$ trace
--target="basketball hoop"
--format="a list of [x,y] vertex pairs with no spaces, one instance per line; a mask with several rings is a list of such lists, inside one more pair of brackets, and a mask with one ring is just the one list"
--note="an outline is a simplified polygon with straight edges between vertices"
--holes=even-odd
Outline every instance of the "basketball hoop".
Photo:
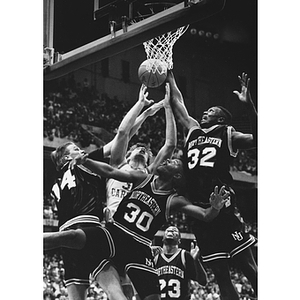
[[[169,70],[173,68],[173,47],[176,41],[185,33],[189,26],[190,25],[186,25],[177,29],[173,31],[168,32],[164,34],[149,40],[143,43],[143,44],[148,60],[153,63],[149,63],[148,69],[155,73],[156,71],[160,74],[165,73]],[[159,69],[157,68],[159,64],[155,63],[158,60],[164,62],[164,67]]]

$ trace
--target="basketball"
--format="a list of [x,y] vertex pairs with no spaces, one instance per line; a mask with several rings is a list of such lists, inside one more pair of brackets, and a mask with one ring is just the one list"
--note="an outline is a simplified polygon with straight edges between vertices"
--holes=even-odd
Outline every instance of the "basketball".
[[[167,70],[166,63],[160,60],[156,59],[150,59],[143,62],[142,62],[138,70],[138,76],[141,82],[150,88],[154,88],[158,87],[164,83],[166,79],[167,75]],[[151,68],[147,68],[150,64]]]

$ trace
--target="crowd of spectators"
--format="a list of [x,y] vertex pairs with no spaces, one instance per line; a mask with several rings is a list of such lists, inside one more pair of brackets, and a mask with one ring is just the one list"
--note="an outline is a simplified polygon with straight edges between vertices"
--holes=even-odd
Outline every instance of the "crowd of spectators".
[[[64,264],[59,250],[44,253],[43,278],[43,300],[68,300],[68,295],[67,290],[64,284]],[[211,300],[220,299],[220,294],[218,285],[213,274],[210,269],[206,268],[208,278],[208,282],[205,287],[200,285],[196,282],[192,281],[190,287],[191,296],[190,300]],[[253,290],[247,278],[240,273],[236,269],[231,269],[231,278],[240,296],[240,300],[250,300],[255,298]],[[91,282],[90,286],[87,293],[87,300],[108,300],[107,296],[97,282]]]

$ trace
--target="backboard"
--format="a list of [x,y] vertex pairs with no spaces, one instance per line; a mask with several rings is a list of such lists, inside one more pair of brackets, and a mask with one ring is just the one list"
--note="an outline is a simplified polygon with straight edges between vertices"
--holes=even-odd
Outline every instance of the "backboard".
[[[124,0],[107,0],[105,5],[99,6],[99,0],[94,0],[93,15],[95,21],[105,18],[107,25],[107,34],[93,41],[62,54],[56,53],[51,62],[44,70],[44,80],[50,80],[54,79],[91,64],[139,45],[152,38],[174,29],[209,17],[217,13],[222,10],[225,4],[225,0],[198,0],[170,1]],[[51,42],[55,25],[53,19],[54,0],[45,0],[44,5],[44,47],[53,48],[53,42]]]

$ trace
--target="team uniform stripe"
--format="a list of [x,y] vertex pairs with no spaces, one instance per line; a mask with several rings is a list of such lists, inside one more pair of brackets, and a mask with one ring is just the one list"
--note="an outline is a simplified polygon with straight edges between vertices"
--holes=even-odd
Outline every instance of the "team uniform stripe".
[[99,218],[95,216],[91,215],[82,215],[75,217],[67,221],[62,225],[60,226],[59,231],[62,231],[71,226],[76,224],[83,223],[89,223],[94,224],[101,225]]
[[65,280],[65,285],[68,286],[73,284],[76,285],[89,285],[89,280],[85,279],[87,280],[82,279],[72,278],[71,279]]
[[140,184],[136,186],[133,190],[142,188],[143,187],[152,179],[153,175],[150,175],[146,177]]
[[154,193],[158,195],[167,195],[171,193],[173,191],[171,190],[162,190],[156,189],[155,183],[155,179],[158,178],[158,175],[153,175],[154,179],[151,183],[151,188],[153,192]]
[[92,280],[95,280],[98,274],[103,270],[106,265],[110,263],[110,261],[106,259],[104,259],[95,269],[91,274]]
[[107,229],[103,228],[102,228],[105,234],[106,234],[106,238],[109,245],[110,252],[110,256],[109,256],[110,258],[115,256],[116,251],[114,242],[112,237],[110,233]]
[[227,259],[231,256],[228,253],[224,252],[220,252],[218,253],[212,254],[210,255],[202,256],[203,262],[207,262],[218,259]]
[[125,268],[125,271],[128,272],[128,270],[132,269],[136,269],[141,270],[152,273],[156,275],[157,275],[157,270],[151,267],[147,266],[143,264],[133,263],[129,263],[131,264],[127,264]]
[[120,229],[131,236],[133,238],[140,243],[141,243],[147,246],[151,246],[152,242],[151,240],[144,237],[129,229],[116,221],[115,220],[113,224]]
[[246,242],[234,249],[230,252],[231,257],[232,257],[236,255],[247,248],[255,243],[256,243],[256,238],[255,240],[254,236],[250,235],[250,237]]
[[231,126],[228,126],[227,129],[227,138],[228,148],[230,152],[230,154],[232,157],[236,157],[238,153],[238,151],[234,151],[232,144],[232,132],[236,130]]

